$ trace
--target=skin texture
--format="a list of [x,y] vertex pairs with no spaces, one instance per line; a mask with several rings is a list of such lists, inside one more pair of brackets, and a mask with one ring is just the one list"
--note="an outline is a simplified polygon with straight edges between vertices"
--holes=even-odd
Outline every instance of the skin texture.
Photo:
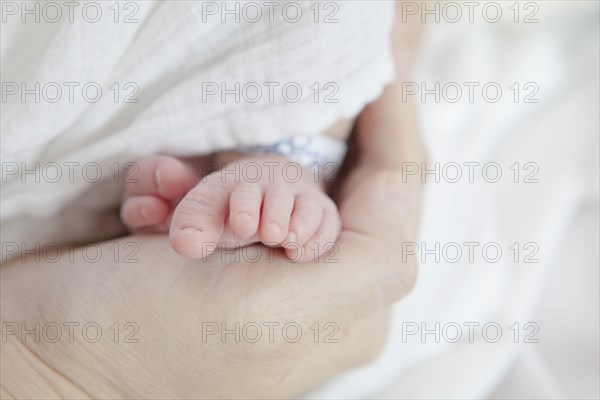
[[[331,262],[306,263],[299,267],[276,255],[271,263],[265,256],[257,262],[222,263],[216,254],[204,263],[175,255],[164,235],[125,237],[120,243],[134,242],[139,246],[138,263],[128,264],[108,260],[86,265],[78,252],[74,252],[74,262],[48,265],[29,262],[2,267],[2,302],[10,306],[3,310],[3,321],[26,321],[28,328],[40,323],[72,321],[83,323],[92,320],[106,329],[115,321],[135,323],[139,327],[138,344],[114,342],[111,334],[94,344],[83,341],[53,343],[29,341],[21,342],[16,335],[10,336],[2,366],[2,376],[6,391],[18,397],[55,396],[77,398],[278,398],[294,396],[325,378],[351,366],[366,362],[376,355],[383,342],[387,324],[386,308],[407,293],[414,284],[416,266],[412,263],[401,263],[398,241],[402,235],[400,226],[405,209],[397,189],[402,177],[387,170],[370,174],[370,179],[350,192],[355,194],[342,202],[342,218],[347,221],[339,239],[339,250]],[[338,343],[315,343],[309,335],[298,343],[289,343],[283,340],[237,343],[231,337],[223,342],[216,336],[203,343],[202,328],[205,323],[226,324],[229,329],[236,324],[272,324],[297,323],[306,333],[314,323],[333,323],[339,328]],[[32,382],[37,382],[41,392],[31,393]],[[29,362],[19,363],[19,355],[30,358]],[[277,328],[274,337],[281,338],[282,334]],[[112,243],[102,245],[105,252]]]
[[[179,254],[191,258],[200,259],[214,252],[217,247],[236,248],[255,242],[261,242],[270,246],[283,246],[289,259],[295,262],[316,259],[334,245],[341,228],[341,221],[335,204],[325,193],[325,186],[311,170],[302,167],[298,181],[295,177],[298,170],[294,165],[292,179],[286,179],[286,167],[291,163],[287,159],[274,155],[246,156],[232,152],[207,158],[188,160],[165,156],[153,156],[140,161],[136,182],[128,183],[120,217],[132,232],[152,231],[157,232],[168,232],[173,249]],[[208,163],[225,167],[198,180]],[[248,180],[246,175],[236,171],[250,171],[252,175]]]
[[[337,194],[342,226],[333,260],[291,264],[280,254],[253,262],[222,262],[219,252],[202,261],[184,258],[173,252],[165,235],[136,235],[119,239],[118,245],[134,242],[139,248],[135,263],[115,262],[109,249],[115,242],[98,244],[108,256],[95,263],[86,262],[78,250],[64,254],[60,261],[52,264],[37,262],[31,257],[6,264],[0,268],[1,300],[0,316],[3,322],[24,322],[30,330],[36,322],[96,322],[108,333],[94,344],[76,338],[72,343],[62,340],[56,343],[20,339],[19,335],[9,335],[2,345],[0,377],[3,398],[277,398],[294,397],[343,370],[373,360],[384,343],[390,305],[408,294],[416,280],[416,265],[412,259],[402,262],[399,242],[414,240],[418,223],[421,187],[417,180],[402,183],[402,162],[422,162],[426,159],[416,127],[414,109],[402,101],[400,84],[388,87],[379,100],[365,109],[357,122],[355,136],[360,146],[360,152]],[[274,337],[282,338],[280,326],[289,321],[297,323],[305,332],[301,340],[293,344],[283,340],[251,342],[210,337],[203,340],[205,322],[235,324],[278,322]],[[133,322],[138,326],[137,343],[116,342],[106,328],[115,322]],[[315,342],[309,328],[316,322],[334,322],[338,328],[337,343]],[[406,64],[397,63],[398,82],[409,78]],[[409,26],[398,24],[399,38]],[[404,47],[402,57],[410,55]]]

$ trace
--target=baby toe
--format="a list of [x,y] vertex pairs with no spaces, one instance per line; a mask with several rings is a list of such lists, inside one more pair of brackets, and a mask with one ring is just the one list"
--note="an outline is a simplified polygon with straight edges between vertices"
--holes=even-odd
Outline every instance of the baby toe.
[[288,234],[282,244],[285,247],[294,243],[304,245],[313,235],[320,226],[323,216],[323,207],[316,197],[310,193],[302,193],[297,196],[291,216],[290,225]]
[[163,200],[155,196],[147,196],[132,196],[125,199],[120,212],[122,222],[131,230],[136,230],[154,226],[164,223],[169,214],[169,205]]
[[260,235],[262,242],[269,245],[280,244],[286,237],[289,229],[290,219],[294,204],[294,196],[293,192],[283,186],[273,185],[268,188],[265,194],[263,202],[260,224]]
[[262,191],[260,185],[256,184],[240,184],[232,193],[230,199],[230,205],[229,224],[233,234],[243,240],[250,238],[257,232],[259,224],[262,199]]
[[170,156],[153,156],[134,163],[131,171],[125,179],[126,193],[133,195],[152,195],[159,196],[167,200],[173,200],[182,196],[193,187],[199,178],[199,174],[191,165],[186,162]]
[[223,231],[229,203],[229,194],[222,186],[205,183],[200,183],[181,200],[173,214],[169,232],[172,247],[178,253],[189,258],[202,258],[211,253],[216,249]]
[[337,238],[341,230],[341,221],[337,209],[328,208],[323,209],[323,217],[319,226],[315,233],[310,237],[304,245],[298,245],[286,249],[286,254],[292,261],[296,262],[317,261],[335,247]]

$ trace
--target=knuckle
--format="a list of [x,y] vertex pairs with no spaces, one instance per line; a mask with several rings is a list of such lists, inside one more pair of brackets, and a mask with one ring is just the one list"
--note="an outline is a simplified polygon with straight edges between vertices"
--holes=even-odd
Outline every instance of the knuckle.
[[232,197],[237,201],[242,201],[253,200],[258,197],[259,193],[257,189],[254,185],[241,185],[233,192]]
[[289,197],[291,193],[290,189],[283,186],[283,185],[278,184],[274,184],[269,187],[268,191],[268,195],[271,199],[276,200],[285,199],[283,198]]
[[314,232],[316,227],[314,225],[310,225],[304,221],[295,222],[291,228],[295,232],[297,236],[297,240],[301,243],[306,242],[311,236]]

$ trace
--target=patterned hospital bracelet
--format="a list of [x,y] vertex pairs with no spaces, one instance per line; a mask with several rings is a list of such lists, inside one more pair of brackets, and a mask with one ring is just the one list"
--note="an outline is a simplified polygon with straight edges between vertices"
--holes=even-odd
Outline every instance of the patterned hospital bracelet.
[[345,142],[335,138],[323,135],[318,135],[314,136],[298,136],[285,139],[270,145],[259,145],[242,147],[236,151],[248,154],[275,154],[284,157],[305,167],[317,174],[320,181],[327,182],[331,182],[335,177],[341,166],[347,151],[347,146]]

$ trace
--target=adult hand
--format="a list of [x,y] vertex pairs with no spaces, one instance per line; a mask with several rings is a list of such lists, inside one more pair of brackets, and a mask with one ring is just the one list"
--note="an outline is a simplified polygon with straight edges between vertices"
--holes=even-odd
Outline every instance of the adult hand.
[[[32,255],[24,262],[14,262],[1,268],[3,337],[2,384],[7,396],[22,397],[121,398],[286,397],[296,395],[348,367],[366,362],[376,355],[384,341],[388,307],[409,292],[415,280],[415,264],[402,261],[399,244],[406,235],[407,203],[401,172],[395,167],[372,162],[367,152],[350,178],[340,205],[344,225],[336,251],[314,263],[292,265],[279,253],[269,254],[263,247],[262,255],[256,258],[258,247],[238,251],[241,260],[223,262],[221,252],[203,261],[192,261],[177,256],[171,249],[166,236],[133,236],[99,245],[104,257],[93,264],[82,250],[74,249],[55,262],[47,255],[38,263]],[[24,329],[34,330],[38,322],[41,338],[22,333]],[[53,344],[54,334],[57,325],[62,329],[62,338]],[[381,140],[378,130],[369,129],[370,139]],[[128,249],[139,249],[127,264]],[[370,107],[370,113],[380,112],[380,103]],[[74,335],[67,337],[67,326],[74,326]],[[83,332],[83,326],[91,323],[94,329]],[[98,328],[104,333],[95,344]],[[125,335],[138,331],[126,341]],[[254,343],[259,330],[263,336]]]
[[[408,293],[415,282],[416,265],[402,260],[399,242],[412,239],[418,218],[418,187],[402,183],[402,159],[421,162],[424,157],[415,127],[401,117],[407,117],[397,86],[391,85],[381,99],[366,109],[358,123],[358,139],[364,146],[358,163],[339,197],[343,226],[336,250],[313,263],[291,264],[280,253],[263,251],[260,257],[256,246],[228,254],[240,260],[222,260],[223,253],[216,253],[204,261],[181,259],[171,249],[166,236],[132,236],[98,245],[104,256],[95,263],[80,249],[71,249],[56,261],[48,254],[40,261],[30,254],[25,261],[17,260],[0,268],[3,332],[1,369],[2,397],[11,398],[233,398],[278,398],[295,396],[348,367],[369,361],[377,354],[384,342],[388,307]],[[63,335],[54,342],[58,325]]]
[[[31,259],[6,265],[1,269],[3,337],[2,384],[8,396],[20,397],[125,398],[181,398],[248,397],[257,398],[293,396],[345,368],[367,361],[375,355],[383,342],[386,320],[380,313],[410,290],[414,282],[415,265],[401,262],[398,243],[402,238],[402,220],[404,213],[399,175],[383,171],[372,173],[343,200],[341,212],[345,225],[338,242],[339,250],[312,264],[291,264],[279,253],[270,254],[261,246],[236,252],[242,256],[239,262],[222,260],[222,252],[202,261],[192,261],[177,256],[171,249],[166,236],[133,236],[100,245],[103,256],[98,262],[85,261],[86,253],[76,248],[54,263],[47,254],[39,263]],[[140,248],[126,263],[124,258],[113,260],[116,248],[124,255],[126,248]],[[38,322],[38,336],[22,333],[26,329],[35,331]],[[53,344],[57,329],[62,330],[62,337]],[[68,325],[75,326],[73,335],[67,335]],[[95,329],[83,331],[85,325],[93,324]],[[103,336],[94,344],[99,329]],[[254,343],[258,331],[263,337]],[[235,332],[222,335],[224,330]]]

